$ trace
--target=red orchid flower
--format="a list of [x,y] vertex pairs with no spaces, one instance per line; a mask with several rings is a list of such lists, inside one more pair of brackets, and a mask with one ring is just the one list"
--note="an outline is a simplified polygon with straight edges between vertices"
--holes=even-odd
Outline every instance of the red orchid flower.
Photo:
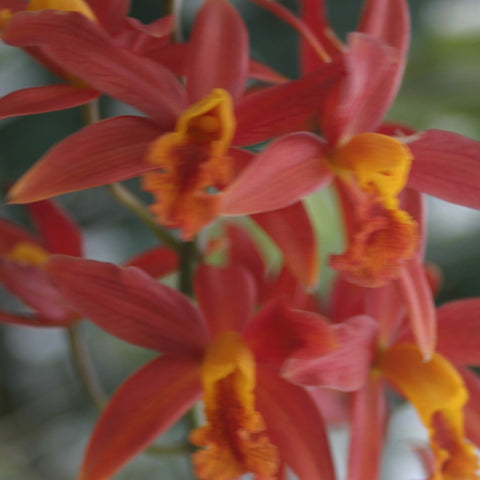
[[[48,278],[44,268],[50,256],[56,254],[62,254],[81,257],[83,253],[81,233],[77,226],[60,206],[51,201],[46,200],[26,205],[28,212],[36,227],[38,235],[33,234],[9,221],[0,218],[0,284],[34,310],[32,314],[24,314],[0,311],[0,322],[37,327],[66,326],[80,319],[79,315],[66,306],[64,300]],[[178,266],[177,254],[163,247],[154,247],[129,260],[126,265],[139,267],[154,278],[163,276],[176,270]]]
[[[342,70],[341,62],[333,62],[320,71],[299,80],[272,87],[244,96],[249,63],[247,31],[240,17],[226,0],[207,0],[196,17],[186,61],[186,89],[177,81],[171,72],[152,68],[151,61],[137,58],[132,64],[126,52],[115,47],[96,25],[79,15],[67,15],[60,19],[47,11],[33,17],[12,18],[3,34],[4,40],[13,46],[42,45],[64,67],[91,85],[138,108],[151,117],[122,116],[109,119],[85,128],[52,148],[10,191],[10,201],[21,203],[143,175],[143,187],[153,194],[156,202],[152,209],[162,223],[168,226],[181,228],[185,238],[189,238],[223,212],[217,192],[233,181],[234,176],[251,156],[230,146],[256,143],[293,129],[305,123],[312,113],[312,105],[320,105]],[[311,180],[317,187],[318,177]]]
[[[420,238],[417,223],[400,206],[398,196],[405,186],[468,207],[480,208],[480,143],[453,133],[433,130],[407,136],[404,129],[381,128],[380,123],[396,95],[405,65],[409,34],[408,6],[404,0],[368,0],[358,31],[350,34],[346,46],[339,46],[330,33],[323,11],[323,2],[302,0],[305,16],[304,33],[316,34],[317,42],[325,42],[325,50],[334,58],[344,57],[347,74],[335,87],[320,115],[320,126],[325,139],[306,133],[296,133],[278,140],[265,149],[223,194],[224,212],[229,214],[262,212],[286,206],[334,180],[346,218],[347,248],[346,253],[332,257],[331,263],[352,281],[367,286],[379,286],[399,276],[404,265],[418,253]],[[304,51],[307,72],[325,64],[325,59],[318,55],[313,61],[311,43]],[[300,152],[299,156],[280,155],[283,150]],[[256,1],[267,6],[272,2]],[[313,178],[320,180],[315,186]],[[312,14],[318,8],[317,15]]]
[[179,292],[159,283],[136,268],[121,269],[110,264],[59,256],[50,258],[48,269],[51,278],[71,305],[106,331],[131,343],[163,353],[132,375],[116,392],[100,418],[87,449],[80,476],[80,480],[98,480],[111,477],[126,462],[172,425],[203,395],[207,424],[192,432],[190,440],[201,449],[194,454],[193,461],[197,477],[203,480],[234,480],[251,471],[258,479],[279,478],[279,468],[284,463],[290,466],[301,479],[335,479],[322,420],[311,398],[306,391],[283,380],[279,375],[278,367],[288,355],[303,358],[316,349],[330,349],[332,341],[325,324],[305,312],[289,310],[280,303],[270,303],[251,318],[256,296],[252,277],[243,268],[233,265],[223,269],[201,266],[194,277],[198,307]]
[[79,319],[78,315],[66,306],[60,294],[47,277],[44,266],[50,255],[55,254],[66,254],[74,256],[82,256],[82,243],[79,230],[71,220],[59,206],[50,201],[42,201],[27,205],[28,210],[37,227],[40,238],[34,236],[25,230],[6,220],[0,220],[0,283],[12,293],[32,308],[35,312],[31,314],[18,314],[0,311],[0,322],[32,326],[65,326]]
[[[355,367],[361,388],[353,393],[352,416],[352,433],[349,458],[349,479],[378,478],[381,452],[385,431],[387,406],[384,388],[386,382],[402,394],[416,409],[429,434],[432,459],[430,480],[450,480],[462,478],[477,479],[478,461],[472,445],[466,440],[465,435],[478,444],[479,439],[478,407],[480,380],[464,365],[479,365],[480,359],[476,348],[478,328],[480,324],[480,299],[470,299],[448,303],[438,308],[438,352],[425,362],[420,350],[412,341],[412,332],[405,329],[405,306],[393,282],[379,289],[366,289],[341,280],[337,283],[332,308],[332,316],[343,325],[346,317],[364,315],[366,320],[358,332],[356,342],[364,337],[363,352],[359,348],[355,353]],[[285,368],[285,377],[305,385],[328,385],[339,388],[345,379],[345,365],[336,363],[335,358],[352,357],[352,345],[348,343],[314,361],[292,360]],[[469,394],[472,400],[466,404]]]
[[[90,22],[112,42],[130,52],[154,58],[162,64],[178,69],[178,48],[173,55],[170,39],[173,28],[172,16],[165,17],[149,25],[143,25],[138,20],[127,17],[129,6],[129,0],[4,0],[0,0],[0,30],[9,29],[9,24],[33,16],[41,11],[48,10],[50,15],[66,14],[81,15],[86,22]],[[24,50],[49,70],[63,80],[63,83],[18,90],[0,98],[0,119],[14,116],[47,112],[69,108],[85,104],[99,97],[101,92],[89,86],[60,65],[44,46],[26,46]]]

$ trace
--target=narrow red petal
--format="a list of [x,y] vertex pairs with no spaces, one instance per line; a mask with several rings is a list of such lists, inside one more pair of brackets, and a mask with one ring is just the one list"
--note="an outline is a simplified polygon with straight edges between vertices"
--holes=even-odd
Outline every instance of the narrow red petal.
[[179,263],[178,255],[173,251],[165,247],[154,247],[147,250],[127,261],[123,266],[131,266],[139,268],[154,278],[159,278],[172,273],[177,270]]
[[353,409],[347,479],[352,480],[379,479],[380,466],[386,422],[386,407],[381,378],[375,374],[371,374],[365,386],[353,394]]
[[186,359],[172,358],[167,356],[155,359],[132,375],[117,391],[102,414],[88,446],[79,480],[103,480],[112,476],[127,462],[179,419],[198,399],[201,393],[200,374],[198,362]]
[[20,13],[11,18],[2,34],[2,38],[6,44],[23,47],[40,47],[48,49],[48,55],[69,72],[80,78],[96,89],[134,106],[156,120],[159,125],[165,128],[171,128],[185,104],[184,91],[174,75],[168,70],[154,61],[138,56],[127,50],[116,46],[114,42],[98,24],[75,12],[64,12],[60,15],[50,9],[45,11]]
[[446,303],[437,309],[438,351],[454,363],[464,365],[480,365],[480,351],[479,347],[480,329],[480,298],[472,298]]
[[237,215],[250,214],[279,209],[288,206],[327,184],[331,179],[333,175],[326,161],[326,144],[313,134],[305,133],[297,133],[280,138],[268,146],[236,179],[223,193],[223,204],[220,209],[224,215]]
[[122,269],[112,264],[61,256],[53,256],[47,265],[50,277],[62,294],[77,311],[111,334],[131,343],[177,356],[196,356],[202,351],[208,339],[204,321],[197,308],[184,296],[175,290],[157,282],[142,271],[133,267]]
[[194,103],[211,92],[215,88],[223,88],[231,94],[234,100],[239,98],[246,86],[249,58],[248,34],[242,19],[230,3],[224,0],[206,0],[196,17],[192,33],[189,41],[190,49],[186,67],[187,85],[187,90],[190,103]]
[[228,223],[226,226],[226,233],[229,244],[229,254],[230,262],[240,265],[246,268],[256,281],[258,291],[262,290],[265,277],[265,266],[263,260],[255,243],[249,234],[248,234],[246,229],[232,223]]
[[248,145],[262,142],[277,136],[295,131],[308,129],[310,120],[318,111],[322,111],[326,100],[331,90],[339,80],[344,71],[343,63],[339,60],[329,63],[317,71],[298,80],[266,88],[254,93],[245,96],[238,103],[235,111],[237,126],[234,138],[232,142],[235,145]]
[[2,311],[0,311],[0,323],[15,325],[44,328],[51,327],[64,327],[69,325],[79,319],[73,315],[62,318],[55,319],[47,317],[43,317],[37,314],[29,314],[13,313]]
[[45,200],[45,201],[31,203],[26,206],[43,240],[45,246],[49,252],[56,254],[62,254],[82,257],[83,251],[81,233],[79,228],[61,207],[52,201]]
[[396,96],[402,81],[406,63],[410,39],[410,22],[409,7],[406,0],[370,0],[365,4],[358,30],[381,40],[396,50],[397,63],[393,73],[386,79],[381,89],[377,90],[377,94],[380,98],[376,100],[379,103],[384,103],[386,110],[390,106]]
[[99,94],[96,90],[84,88],[81,89],[70,85],[59,84],[40,87],[27,88],[13,92],[5,96],[0,99],[0,119],[8,118],[15,116],[42,113],[70,108],[85,104],[97,98]]
[[315,359],[309,360],[289,360],[284,369],[284,376],[293,382],[305,385],[329,387],[344,391],[354,391],[365,385],[373,359],[377,328],[376,322],[368,316],[356,316],[343,323],[332,326],[336,339],[337,347]]
[[398,282],[404,302],[407,308],[409,323],[417,344],[423,355],[426,361],[434,354],[437,341],[437,325],[436,314],[433,296],[424,270],[420,259],[414,257],[404,265],[398,278]]
[[414,155],[414,159],[408,182],[409,187],[450,202],[473,208],[480,209],[480,143],[458,134],[439,130],[428,130],[414,137],[408,146]]
[[86,127],[62,141],[47,152],[11,189],[8,196],[10,203],[27,203],[74,191],[111,183],[135,177],[153,168],[143,160],[150,144],[160,133],[154,123],[142,117],[130,116],[121,116],[105,120]]
[[302,202],[297,202],[289,206],[278,210],[253,215],[252,219],[270,236],[282,253],[286,264],[301,284],[305,286],[314,286],[318,279],[318,268],[319,262],[317,244],[314,231],[309,217]]
[[244,267],[233,265],[223,268],[202,265],[198,269],[195,276],[194,284],[197,300],[207,322],[209,330],[213,337],[228,331],[242,331],[253,312],[256,301],[256,292],[253,278]]
[[42,268],[28,265],[24,265],[16,262],[5,259],[0,259],[0,283],[8,290],[37,312],[40,316],[57,325],[63,325],[67,324],[75,318],[78,318],[68,306],[59,292],[53,285]]
[[[299,2],[302,18],[305,23],[313,31],[327,53],[332,58],[341,53],[343,46],[336,37],[330,26],[327,17],[326,6],[324,0],[300,0]],[[300,41],[300,51],[302,70],[304,73],[308,73],[321,67],[324,63],[323,59],[319,57],[318,53],[302,38]]]
[[366,287],[362,287],[347,281],[342,275],[337,275],[331,290],[328,315],[331,320],[337,323],[342,322],[353,316],[363,314],[365,311],[365,307]]
[[265,82],[269,83],[274,84],[284,83],[288,81],[288,78],[279,73],[265,65],[261,63],[251,59],[249,61],[249,69],[248,74],[249,78],[251,78]]
[[342,83],[337,83],[336,95],[330,97],[329,104],[322,117],[322,130],[329,143],[336,144],[342,140],[363,132],[373,131],[378,127],[393,99],[391,88],[386,86],[395,79],[398,63],[397,52],[381,41],[369,35],[358,33],[354,33],[349,35],[349,50],[344,54],[347,71],[347,75]]
[[405,57],[408,50],[410,35],[410,27],[409,8],[408,3],[404,0],[368,0],[364,5],[361,19],[358,27],[358,31],[368,34],[379,39],[398,50],[402,59]]
[[335,476],[327,437],[324,422],[318,409],[312,399],[305,390],[291,384],[280,378],[276,372],[265,367],[259,367],[256,393],[257,407],[266,423],[268,435],[272,442],[279,450],[282,460],[293,470],[300,480],[310,480],[314,479],[329,480],[334,480]]

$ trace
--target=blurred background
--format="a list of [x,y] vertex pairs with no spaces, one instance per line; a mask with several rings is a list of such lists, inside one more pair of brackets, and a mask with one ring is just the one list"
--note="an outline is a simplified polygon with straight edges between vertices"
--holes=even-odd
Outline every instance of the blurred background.
[[[67,336],[62,329],[45,330],[0,325],[0,480],[74,480],[84,449],[98,413],[86,394],[75,370]],[[413,27],[411,50],[405,79],[399,97],[388,118],[419,129],[434,128],[446,129],[480,140],[480,2],[476,0],[411,0]],[[480,295],[480,213],[429,198],[429,232],[427,258],[439,266],[445,277],[438,301],[442,303],[448,300]],[[119,262],[156,243],[155,238],[132,214],[120,206],[103,187],[62,196],[59,200],[82,228],[87,256],[99,260]],[[0,121],[0,188],[2,192],[23,173],[50,147],[83,126],[80,108],[65,111]],[[244,17],[251,36],[252,56],[290,77],[296,77],[296,35],[278,20],[245,0],[233,1]],[[108,336],[94,326],[84,323],[81,332],[104,389],[110,393],[133,371],[148,360],[152,354]],[[399,406],[390,425],[388,452],[384,465],[385,479],[398,480],[424,477],[410,447],[426,437],[414,413],[408,406]],[[46,84],[54,80],[21,51],[1,45],[0,50],[0,96],[22,87]],[[143,454],[114,478],[121,480],[141,478],[186,480],[192,478],[188,458],[182,455],[157,456]],[[324,259],[331,251],[339,251],[340,238],[334,200],[330,192],[325,191],[309,197],[308,202],[321,241]],[[362,2],[358,0],[330,0],[330,20],[341,37],[354,28]],[[132,15],[147,23],[161,16],[165,6],[161,0],[133,0]],[[331,431],[341,479],[348,431],[340,428]],[[28,220],[21,206],[1,206],[0,214],[29,228]],[[100,104],[103,116],[125,113],[129,108],[104,97]],[[200,0],[184,0],[183,27],[186,35]],[[168,445],[184,438],[185,428],[181,423],[158,442]],[[0,289],[1,309],[23,309],[5,291]],[[331,274],[326,267],[322,271],[321,294],[325,295]],[[132,180],[127,184],[138,192],[138,181]],[[282,3],[295,10],[296,2],[291,0]]]

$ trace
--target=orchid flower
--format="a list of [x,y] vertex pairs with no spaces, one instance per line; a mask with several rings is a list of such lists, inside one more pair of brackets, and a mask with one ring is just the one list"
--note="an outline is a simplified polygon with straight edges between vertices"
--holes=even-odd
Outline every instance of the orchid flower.
[[[477,479],[479,464],[473,446],[465,438],[471,415],[474,420],[478,420],[478,378],[463,365],[476,365],[480,359],[474,347],[480,316],[480,304],[478,299],[461,300],[443,305],[438,309],[439,337],[438,351],[427,362],[416,344],[412,343],[412,331],[405,328],[405,306],[393,282],[379,289],[367,289],[338,280],[334,292],[331,315],[344,329],[355,318],[359,327],[353,350],[351,341],[346,342],[335,350],[314,360],[288,360],[283,372],[286,378],[304,385],[321,385],[353,391],[352,383],[359,387],[353,394],[352,417],[352,431],[349,459],[349,480],[378,479],[381,450],[387,417],[387,404],[384,389],[386,383],[406,398],[415,408],[428,433],[433,458],[429,480]],[[476,422],[471,425],[471,439],[477,443],[480,439]],[[469,409],[465,409],[470,391],[472,396]]]
[[[170,37],[173,27],[172,17],[165,17],[149,25],[143,25],[135,19],[126,16],[129,6],[128,0],[104,0],[98,1],[76,0],[0,0],[0,30],[8,29],[11,22],[15,22],[33,16],[41,11],[48,11],[48,15],[69,14],[82,16],[84,21],[92,23],[92,27],[99,31],[120,47],[138,55],[155,56],[156,60],[175,67],[175,63],[168,59],[175,58],[170,51]],[[89,102],[100,96],[101,92],[91,87],[55,61],[48,49],[41,46],[28,46],[24,50],[62,80],[63,83],[17,90],[0,99],[0,119],[20,115],[41,113],[79,106]]]
[[[44,268],[50,256],[56,254],[63,254],[78,257],[83,256],[83,250],[81,233],[79,228],[59,205],[48,200],[28,204],[26,207],[38,231],[38,235],[33,234],[9,221],[0,218],[0,284],[33,309],[35,313],[27,314],[0,311],[0,322],[37,327],[66,326],[80,319],[79,315],[66,306],[64,300],[48,278]],[[163,276],[176,270],[178,266],[177,256],[169,249],[162,247],[153,247],[130,259],[125,265],[138,267],[154,278]]]
[[36,16],[12,18],[3,34],[3,39],[11,45],[26,46],[38,45],[48,49],[52,57],[64,67],[94,87],[134,106],[151,117],[121,116],[112,118],[87,127],[53,147],[10,191],[11,202],[23,203],[142,175],[144,189],[152,193],[155,200],[152,210],[164,226],[181,228],[184,238],[190,238],[223,212],[216,193],[232,182],[235,175],[252,155],[230,146],[255,143],[296,128],[312,115],[312,106],[320,104],[342,70],[342,62],[336,62],[303,79],[271,87],[243,97],[248,73],[248,35],[242,20],[226,0],[207,0],[197,15],[189,43],[189,54],[186,60],[186,89],[181,85],[171,72],[146,58],[133,58],[117,47],[91,22],[79,15],[70,15],[59,18],[50,12],[42,12]]
[[249,472],[262,479],[279,478],[281,464],[289,465],[301,479],[335,479],[322,419],[312,399],[306,391],[283,380],[279,375],[279,366],[288,355],[302,358],[319,349],[327,351],[332,348],[332,339],[326,324],[307,312],[291,310],[277,302],[266,305],[252,317],[256,297],[253,279],[244,268],[234,265],[221,269],[203,265],[198,269],[194,282],[198,307],[181,293],[155,281],[136,268],[121,269],[111,264],[59,256],[50,258],[47,268],[51,279],[73,307],[109,333],[134,344],[161,352],[161,355],[133,374],[115,393],[98,422],[86,452],[80,476],[80,480],[97,480],[109,478],[127,462],[175,422],[202,396],[205,406],[206,424],[191,432],[190,441],[201,448],[192,457],[197,478],[204,480],[234,480]]
[[[402,128],[381,129],[381,122],[396,95],[404,69],[408,47],[409,31],[408,4],[403,0],[367,0],[358,31],[350,34],[345,47],[332,40],[323,11],[323,2],[303,0],[305,19],[304,30],[312,33],[312,29],[319,28],[316,41],[325,42],[333,59],[344,58],[347,74],[335,87],[327,102],[320,112],[320,126],[324,139],[310,133],[295,133],[272,142],[223,194],[224,212],[232,215],[257,213],[287,206],[322,186],[335,181],[346,220],[347,251],[331,258],[331,265],[357,284],[373,287],[380,286],[399,276],[406,263],[417,255],[421,241],[417,223],[400,205],[399,194],[406,187],[473,208],[480,208],[480,143],[454,133],[432,130],[408,136]],[[317,55],[317,62],[312,61],[312,49],[309,45],[307,71],[322,68],[326,60]],[[256,1],[266,6],[274,2]],[[292,152],[301,152],[299,156],[292,156]],[[316,186],[312,178],[317,178],[319,182]]]
[[82,256],[82,243],[80,233],[77,227],[59,206],[50,201],[42,201],[28,205],[28,210],[38,228],[40,238],[6,220],[0,220],[0,282],[3,286],[33,309],[35,313],[31,314],[23,314],[0,311],[0,322],[32,326],[65,326],[79,319],[78,315],[66,306],[61,296],[49,280],[43,267],[52,254],[66,254],[74,256]]

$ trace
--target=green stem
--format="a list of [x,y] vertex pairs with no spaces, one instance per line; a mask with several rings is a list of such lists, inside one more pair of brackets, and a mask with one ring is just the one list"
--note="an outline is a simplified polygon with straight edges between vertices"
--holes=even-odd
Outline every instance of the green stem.
[[66,330],[67,334],[73,361],[81,379],[86,392],[98,409],[102,409],[106,403],[108,398],[102,387],[82,339],[80,330],[80,326],[78,323],[72,325]]
[[179,290],[186,295],[191,296],[193,295],[193,277],[196,260],[198,256],[196,241],[192,240],[193,241],[187,241],[182,243],[179,251],[180,255],[179,276]]
[[95,123],[100,120],[100,114],[97,100],[94,100],[86,104],[81,107],[82,114],[85,125],[90,125]]
[[156,445],[152,445],[145,449],[143,453],[154,456],[158,456],[180,454],[187,454],[191,453],[195,451],[195,447],[191,444],[184,442],[186,443],[182,443],[171,445],[162,446]]
[[145,223],[162,243],[177,252],[181,250],[181,243],[171,234],[157,223],[152,217],[148,209],[136,196],[120,183],[115,183],[113,184],[107,185],[107,188],[114,197],[122,204],[130,210]]

